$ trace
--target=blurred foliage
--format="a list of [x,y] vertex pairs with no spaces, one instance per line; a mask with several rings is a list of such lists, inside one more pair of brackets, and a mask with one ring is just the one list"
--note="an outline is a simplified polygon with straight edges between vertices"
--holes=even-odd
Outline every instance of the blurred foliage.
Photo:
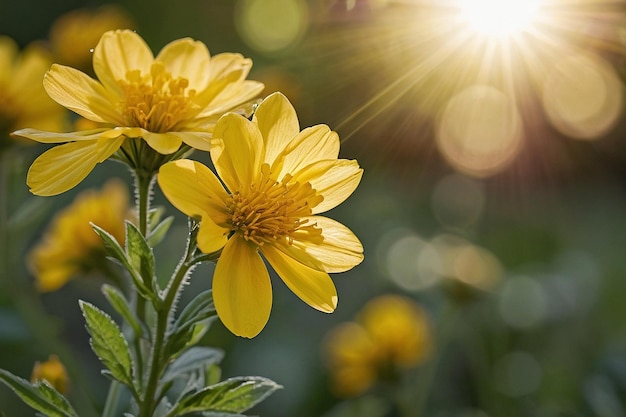
[[[396,83],[438,48],[436,43],[406,43],[416,27],[436,26],[438,21],[419,21],[429,16],[426,1],[410,23],[405,9],[386,11],[365,1],[309,2],[308,25],[298,32],[293,44],[279,51],[256,50],[236,26],[237,7],[250,2],[225,0],[135,1],[115,2],[129,12],[143,38],[156,50],[173,39],[189,36],[206,42],[211,52],[236,51],[254,59],[252,78],[266,82],[266,92],[282,90],[298,110],[303,127],[324,121],[343,138],[342,157],[357,159],[366,171],[361,186],[347,202],[333,211],[334,218],[350,227],[363,241],[366,257],[362,265],[335,278],[340,305],[333,315],[319,315],[300,302],[276,279],[272,320],[255,340],[237,339],[217,323],[205,337],[228,352],[223,367],[224,375],[256,374],[269,378],[286,387],[254,410],[264,417],[379,417],[396,415],[389,401],[394,394],[416,404],[410,416],[458,417],[515,416],[586,416],[609,417],[626,415],[626,309],[622,306],[626,287],[626,157],[624,117],[596,141],[573,140],[550,125],[536,93],[526,97],[521,117],[528,129],[519,153],[506,169],[480,179],[455,172],[435,145],[436,117],[454,87],[439,80],[464,69],[458,65],[436,67],[431,76],[414,83]],[[30,196],[25,185],[26,169],[45,145],[18,146],[2,154],[2,201],[10,226],[0,244],[9,262],[0,281],[0,366],[18,375],[29,375],[34,363],[56,353],[69,370],[72,389],[70,395],[80,411],[103,405],[107,382],[89,348],[77,299],[105,306],[99,290],[101,281],[89,278],[72,282],[56,293],[37,294],[24,259],[54,215],[81,190],[102,184],[111,177],[131,178],[121,166],[110,161],[97,167],[82,185],[52,201]],[[428,311],[436,337],[436,350],[427,362],[408,372],[405,384],[394,393],[374,391],[352,400],[337,399],[330,390],[330,377],[322,359],[321,342],[332,327],[351,319],[370,299],[389,292],[411,297]],[[0,4],[0,33],[14,38],[22,48],[34,40],[45,40],[56,17],[76,8],[101,6],[104,2],[25,0]],[[468,283],[455,268],[454,250],[469,247],[480,254],[477,265],[495,261],[498,279],[486,288]],[[0,404],[5,415],[32,415],[9,390],[0,387]],[[167,246],[167,240],[156,249],[157,267],[171,271],[183,249]],[[209,265],[198,268],[184,296],[209,288]],[[157,193],[155,202],[176,216],[171,241],[186,234],[185,220]],[[599,51],[623,78],[624,54],[622,48]],[[623,14],[624,2],[604,2]],[[399,21],[409,29],[394,33]],[[193,157],[206,162],[208,156],[197,153]],[[623,32],[626,22],[616,22]]]

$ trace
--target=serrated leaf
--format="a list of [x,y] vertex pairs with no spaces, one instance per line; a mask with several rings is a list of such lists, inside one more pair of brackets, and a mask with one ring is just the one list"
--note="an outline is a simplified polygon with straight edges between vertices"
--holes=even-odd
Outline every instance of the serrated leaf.
[[215,308],[213,303],[212,292],[211,290],[205,290],[196,295],[185,307],[177,318],[176,323],[176,328],[190,327],[198,322],[202,321],[215,315]]
[[79,417],[65,398],[46,382],[40,382],[32,385],[27,381],[5,370],[0,369],[0,380],[15,392],[25,404],[49,417]]
[[99,235],[103,242],[108,255],[120,262],[124,268],[128,271],[135,286],[141,296],[147,299],[153,299],[156,295],[147,287],[146,287],[138,271],[134,267],[129,257],[126,252],[112,235],[105,230],[92,223],[91,225],[95,232]]
[[[212,294],[211,290],[207,290],[200,293],[188,303],[174,323],[168,336],[168,342],[166,346],[166,355],[169,357],[174,356],[190,342],[194,337],[201,336],[201,333],[196,332],[196,325],[215,316],[215,309],[213,303]],[[198,330],[205,333],[209,326],[204,326]]]
[[205,388],[181,400],[178,404],[167,416],[178,416],[196,412],[241,413],[249,409],[263,400],[274,392],[282,387],[269,379],[258,377],[239,377],[226,380],[214,385]]
[[131,327],[136,337],[141,336],[142,332],[141,325],[123,294],[116,288],[108,284],[104,284],[102,288],[103,293],[111,305],[115,310]]
[[148,244],[152,247],[154,247],[160,243],[163,239],[167,233],[174,220],[174,216],[170,216],[165,219],[157,225],[152,228],[147,239]]
[[148,288],[152,287],[152,282],[154,282],[155,270],[155,261],[152,249],[148,244],[142,234],[132,222],[126,220],[126,252],[130,259],[132,265],[139,273],[142,278],[144,283]]
[[91,336],[90,344],[94,352],[108,369],[112,377],[132,388],[133,387],[132,368],[132,361],[128,345],[120,329],[110,316],[91,304],[80,299],[79,303],[86,321],[87,329]]
[[148,214],[148,221],[149,229],[153,229],[161,220],[162,217],[166,210],[165,207],[161,206],[156,206],[158,207],[153,207],[149,209]]
[[179,356],[175,361],[170,364],[162,378],[163,382],[169,381],[194,371],[206,372],[209,367],[220,362],[223,358],[224,355],[222,350],[206,347],[192,347]]

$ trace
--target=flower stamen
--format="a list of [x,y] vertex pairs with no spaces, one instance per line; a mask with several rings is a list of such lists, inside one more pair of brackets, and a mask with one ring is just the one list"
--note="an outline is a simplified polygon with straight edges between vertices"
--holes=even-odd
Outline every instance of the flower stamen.
[[151,65],[150,76],[142,77],[140,70],[127,71],[126,80],[119,81],[124,91],[125,100],[122,104],[124,117],[128,126],[140,127],[151,132],[162,133],[176,130],[177,125],[191,116],[198,110],[192,99],[197,95],[194,89],[187,90],[190,81],[182,77],[174,78],[165,68],[164,64],[157,61]]
[[240,233],[246,240],[261,246],[266,243],[284,240],[291,245],[295,236],[305,233],[310,237],[323,240],[321,229],[307,219],[301,219],[312,214],[312,209],[323,201],[323,197],[316,192],[309,183],[291,182],[292,176],[287,174],[280,182],[273,178],[268,164],[263,164],[260,177],[258,181],[241,190],[236,191],[231,197],[228,207],[230,215],[230,226],[235,233]]

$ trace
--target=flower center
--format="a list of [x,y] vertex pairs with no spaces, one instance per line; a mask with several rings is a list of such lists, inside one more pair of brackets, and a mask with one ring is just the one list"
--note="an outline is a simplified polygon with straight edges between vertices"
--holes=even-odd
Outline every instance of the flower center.
[[173,78],[171,73],[167,72],[163,63],[157,61],[151,65],[151,75],[142,77],[140,70],[127,71],[126,80],[120,81],[125,93],[125,98],[123,114],[128,126],[133,127],[140,127],[151,132],[160,133],[172,131],[179,122],[187,118],[190,110],[194,110],[195,106],[193,100],[196,94],[195,89],[187,89],[189,82],[185,77]]
[[279,182],[272,178],[269,165],[263,163],[260,179],[255,183],[234,193],[228,207],[232,230],[240,234],[247,240],[261,246],[266,243],[276,242],[285,239],[288,244],[293,244],[294,237],[301,235],[307,235],[307,240],[322,240],[322,230],[308,220],[303,218],[312,214],[312,209],[323,200],[323,196],[317,194],[309,183],[290,182],[293,177],[288,174]]

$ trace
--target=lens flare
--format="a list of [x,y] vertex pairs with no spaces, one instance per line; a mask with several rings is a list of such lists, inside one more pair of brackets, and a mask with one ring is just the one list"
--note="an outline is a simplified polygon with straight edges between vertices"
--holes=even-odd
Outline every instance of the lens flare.
[[482,177],[491,175],[507,166],[512,161],[519,151],[523,134],[521,119],[514,102],[506,95],[493,87],[476,85],[468,88],[459,93],[449,101],[439,121],[436,140],[439,149],[448,162],[458,170],[471,176]]
[[540,2],[537,0],[460,0],[460,6],[464,18],[473,30],[478,32],[490,36],[500,37],[513,35],[528,29],[532,26],[540,8]]

